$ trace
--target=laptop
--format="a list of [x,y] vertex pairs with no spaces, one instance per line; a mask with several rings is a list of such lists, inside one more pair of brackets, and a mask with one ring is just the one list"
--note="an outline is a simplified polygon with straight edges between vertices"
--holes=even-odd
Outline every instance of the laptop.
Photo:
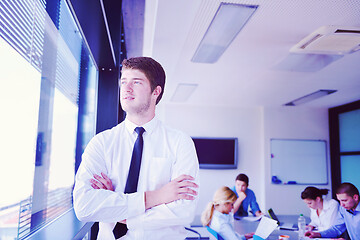
[[276,220],[278,224],[280,227],[280,229],[285,230],[290,230],[294,231],[298,230],[298,228],[297,224],[284,222],[280,222],[278,218],[272,208],[271,207],[268,211],[269,215],[272,219]]

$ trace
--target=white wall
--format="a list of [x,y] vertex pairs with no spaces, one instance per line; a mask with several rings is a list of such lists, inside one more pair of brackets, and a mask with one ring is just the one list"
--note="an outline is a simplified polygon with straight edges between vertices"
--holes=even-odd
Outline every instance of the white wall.
[[[269,180],[264,182],[265,187],[266,205],[265,203],[266,209],[272,207],[274,211],[280,214],[298,214],[302,213],[307,216],[309,216],[310,212],[299,196],[306,186],[307,185],[277,185],[270,182],[271,176],[269,156],[270,156],[270,138],[291,139],[317,139],[326,140],[328,147],[329,145],[328,109],[318,109],[301,107],[297,106],[298,107],[290,107],[268,108],[264,110],[264,141],[265,150],[264,154],[265,164],[265,178]],[[327,188],[331,190],[330,173],[330,165],[329,150],[327,154],[328,166],[328,173],[329,185],[311,185],[320,188]],[[331,198],[331,192],[327,195]]]
[[[201,183],[201,189],[198,208],[195,214],[200,215],[206,205],[212,199],[213,193],[222,185],[233,186],[235,177],[242,172],[246,173],[250,179],[249,187],[255,192],[258,202],[262,211],[266,211],[271,206],[278,214],[297,214],[301,212],[309,216],[309,211],[300,198],[300,194],[305,186],[280,186],[271,184],[270,165],[268,156],[270,156],[270,138],[305,139],[321,139],[328,140],[328,122],[326,109],[309,109],[297,107],[282,107],[269,109],[261,107],[245,108],[189,106],[177,104],[158,105],[157,113],[160,119],[168,125],[181,130],[192,136],[201,137],[237,137],[239,144],[238,170],[200,170]],[[331,187],[322,185],[317,187]]]
[[240,109],[209,107],[191,107],[172,104],[165,106],[161,106],[158,110],[158,116],[168,125],[181,130],[192,136],[203,137],[237,137],[239,145],[238,170],[214,170],[200,169],[200,176],[201,191],[199,197],[199,202],[196,214],[200,215],[208,202],[212,200],[213,193],[220,187],[224,185],[231,187],[234,185],[234,181],[237,175],[242,172],[246,173],[250,179],[250,188],[255,191],[256,196],[260,200],[259,205],[263,210],[264,202],[264,191],[263,187],[264,177],[262,173],[264,172],[263,157],[263,129],[262,122],[263,114],[261,108],[256,108],[248,109],[244,108]]

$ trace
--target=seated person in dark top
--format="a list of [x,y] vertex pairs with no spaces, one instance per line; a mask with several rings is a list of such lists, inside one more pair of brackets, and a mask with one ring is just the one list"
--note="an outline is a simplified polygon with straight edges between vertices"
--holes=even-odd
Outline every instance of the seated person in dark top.
[[255,194],[252,190],[248,188],[249,183],[249,179],[247,175],[243,174],[239,174],[236,178],[235,182],[235,186],[232,189],[236,194],[238,198],[237,199],[234,203],[234,218],[248,216],[248,211],[249,205],[254,216],[259,216],[263,215],[256,200]]

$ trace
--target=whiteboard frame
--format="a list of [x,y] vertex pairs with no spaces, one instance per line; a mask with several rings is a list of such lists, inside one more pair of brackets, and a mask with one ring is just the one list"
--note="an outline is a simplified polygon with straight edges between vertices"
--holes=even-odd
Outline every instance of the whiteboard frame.
[[[326,140],[298,139],[282,139],[272,138],[270,141],[270,150],[271,154],[270,159],[271,182],[274,184],[283,184],[306,185],[329,185],[327,150],[327,144]],[[294,145],[299,144],[299,148],[302,149],[312,143],[315,143],[308,152],[295,153],[300,150],[294,148]],[[314,177],[308,181],[298,178],[302,173],[303,171],[305,175]],[[291,161],[286,161],[282,159],[291,156]],[[279,145],[283,145],[286,149],[281,149],[279,153]],[[305,167],[308,165],[312,165],[315,164],[315,167],[311,168]],[[280,159],[281,161],[276,162],[276,159]],[[288,176],[293,176],[292,179]],[[317,160],[314,163],[313,160]]]

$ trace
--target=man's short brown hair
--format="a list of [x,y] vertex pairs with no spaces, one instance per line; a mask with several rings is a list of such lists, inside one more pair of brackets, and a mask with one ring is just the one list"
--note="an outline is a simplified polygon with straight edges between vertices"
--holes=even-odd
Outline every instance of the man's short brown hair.
[[247,175],[242,173],[240,174],[236,177],[236,180],[242,181],[246,183],[247,187],[249,184],[249,179]]
[[122,69],[135,69],[139,70],[144,73],[150,82],[151,88],[152,93],[156,87],[159,86],[161,87],[161,92],[158,97],[156,101],[156,105],[159,102],[162,97],[164,90],[165,83],[165,79],[166,77],[165,72],[160,63],[149,57],[133,57],[135,58],[124,59],[122,62]]
[[337,189],[336,194],[341,194],[346,193],[348,196],[353,197],[354,195],[358,195],[359,197],[359,192],[357,188],[352,184],[347,182],[345,182],[341,184]]

